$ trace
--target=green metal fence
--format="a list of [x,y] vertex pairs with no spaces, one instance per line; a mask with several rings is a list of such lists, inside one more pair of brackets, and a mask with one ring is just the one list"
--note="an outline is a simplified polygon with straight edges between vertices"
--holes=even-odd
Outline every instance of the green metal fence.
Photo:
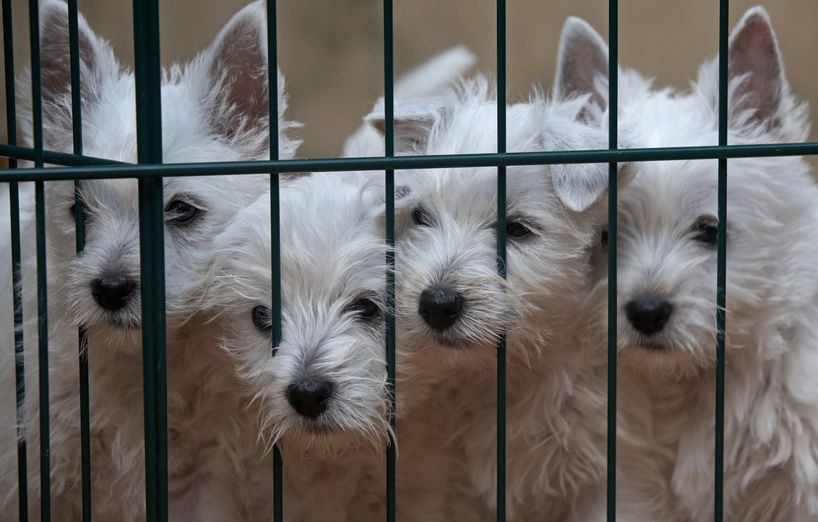
[[[166,521],[168,513],[165,312],[162,177],[263,173],[271,174],[273,282],[273,347],[281,340],[278,189],[278,172],[385,170],[387,211],[386,242],[394,243],[394,170],[485,166],[497,167],[498,215],[497,253],[499,273],[505,277],[505,183],[507,166],[577,163],[609,163],[609,204],[608,313],[608,433],[607,520],[615,521],[616,469],[616,308],[617,162],[718,159],[719,209],[717,300],[717,359],[714,520],[722,521],[722,500],[726,238],[727,158],[802,155],[818,155],[818,143],[727,146],[727,110],[728,0],[720,0],[719,51],[719,146],[617,150],[617,75],[609,75],[609,146],[608,150],[517,153],[506,153],[506,8],[504,0],[497,0],[497,153],[415,157],[394,157],[393,73],[393,0],[384,0],[384,67],[386,124],[384,157],[278,161],[277,81],[269,81],[271,160],[224,163],[162,164],[161,116],[158,0],[133,0],[137,120],[138,166],[83,155],[79,87],[79,62],[76,0],[68,0],[74,142],[72,155],[43,149],[38,12],[38,0],[29,0],[34,148],[17,146],[11,0],[2,0],[8,144],[0,144],[0,154],[10,158],[9,168],[0,170],[0,182],[10,183],[11,245],[14,291],[15,354],[23,353],[18,182],[35,181],[39,349],[41,520],[50,520],[48,381],[44,181],[134,177],[139,183],[140,244],[147,520]],[[505,336],[497,345],[497,521],[505,521]],[[82,442],[82,503],[84,520],[91,521],[88,373],[84,332],[80,331],[79,351]],[[20,520],[28,520],[26,433],[18,429]],[[276,75],[276,1],[267,0],[269,77]],[[395,450],[390,444],[387,450],[387,521],[395,521]],[[387,320],[386,351],[389,389],[395,391],[395,317],[390,313]],[[283,521],[282,459],[274,448],[274,520]],[[617,71],[618,12],[616,0],[609,0],[610,71]],[[23,358],[18,357],[16,371],[18,414],[25,397]],[[77,251],[82,251],[84,240],[82,202],[76,198]],[[395,282],[391,271],[387,278],[387,299],[394,300]],[[34,161],[34,168],[17,169],[17,160]],[[44,169],[44,162],[63,166]],[[386,261],[394,268],[392,253]]]

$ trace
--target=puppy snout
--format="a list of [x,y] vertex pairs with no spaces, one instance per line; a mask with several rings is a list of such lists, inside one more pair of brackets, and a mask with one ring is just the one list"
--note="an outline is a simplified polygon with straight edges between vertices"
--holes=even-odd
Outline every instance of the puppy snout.
[[137,288],[137,283],[133,279],[122,276],[106,276],[100,278],[94,279],[91,284],[91,292],[93,297],[100,306],[105,309],[111,311],[115,311],[119,310],[125,306]]
[[462,313],[464,301],[462,295],[451,288],[435,287],[423,290],[420,296],[418,310],[419,314],[429,326],[436,330],[444,330],[456,322]]
[[626,314],[629,321],[636,330],[648,336],[658,333],[663,329],[669,320],[673,310],[673,306],[666,298],[656,295],[645,295],[636,298],[628,302],[625,307]]
[[314,419],[326,410],[328,402],[332,395],[334,387],[333,383],[327,380],[304,380],[293,383],[288,386],[288,401],[299,414],[311,419]]

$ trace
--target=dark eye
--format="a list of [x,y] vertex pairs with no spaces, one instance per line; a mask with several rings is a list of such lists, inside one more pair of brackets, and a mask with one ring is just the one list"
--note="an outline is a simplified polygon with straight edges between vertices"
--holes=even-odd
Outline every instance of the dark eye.
[[506,235],[511,238],[515,238],[518,239],[526,237],[532,234],[532,232],[527,226],[520,222],[516,221],[511,221],[506,224]]
[[360,298],[349,305],[345,311],[357,314],[359,318],[366,321],[370,321],[378,317],[381,311],[379,306],[373,301],[367,298]]
[[70,214],[72,218],[75,217],[76,213],[76,204],[72,204],[69,209]]
[[271,332],[272,328],[272,323],[271,312],[269,308],[262,305],[258,305],[253,308],[252,313],[252,320],[255,326],[261,331],[265,333]]
[[600,241],[601,245],[604,249],[608,247],[608,230],[602,230],[601,235]]
[[718,239],[718,219],[710,215],[701,216],[697,219],[692,228],[695,240],[709,245],[713,245],[717,243]]
[[427,213],[422,207],[418,207],[413,211],[412,216],[413,221],[416,225],[428,227],[432,226],[431,221]]
[[177,199],[169,202],[164,211],[169,214],[168,219],[169,222],[176,225],[185,225],[189,224],[197,218],[201,210],[185,200]]

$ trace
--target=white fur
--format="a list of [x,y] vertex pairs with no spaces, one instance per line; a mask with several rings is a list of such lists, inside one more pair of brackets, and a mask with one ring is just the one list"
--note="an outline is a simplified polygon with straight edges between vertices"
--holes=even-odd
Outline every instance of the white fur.
[[[218,260],[213,286],[208,291],[207,302],[230,327],[221,340],[248,392],[261,407],[262,436],[268,448],[277,441],[284,460],[285,517],[292,521],[343,520],[376,520],[385,516],[385,449],[392,433],[387,421],[385,337],[387,246],[373,212],[383,205],[384,187],[379,174],[319,173],[295,180],[282,190],[280,207],[282,306],[282,340],[272,357],[271,331],[256,324],[253,311],[263,306],[263,317],[270,318],[271,294],[270,201],[265,196],[239,214],[234,223],[216,241]],[[449,468],[457,465],[450,454],[443,452],[442,434],[436,429],[445,417],[439,415],[409,420],[399,431],[398,488],[398,514],[405,520],[450,520],[451,508],[447,503]],[[304,380],[327,380],[334,386],[325,410],[313,419],[299,413],[288,399],[288,387]],[[377,312],[370,318],[363,317],[354,306],[369,301]]]
[[[497,275],[496,236],[497,206],[495,168],[445,169],[405,172],[400,179],[403,198],[396,202],[398,314],[399,342],[399,407],[407,411],[447,411],[453,441],[451,447],[464,454],[470,494],[490,510],[495,506],[495,344],[504,330],[508,333],[507,450],[507,513],[511,520],[559,520],[592,516],[584,510],[598,505],[605,465],[604,364],[589,365],[577,342],[574,328],[577,307],[590,284],[589,255],[605,218],[606,165],[508,167],[507,177],[507,222],[524,224],[532,233],[523,239],[507,238],[507,281]],[[479,77],[427,103],[396,108],[396,136],[412,153],[437,154],[496,151],[496,102],[485,78]],[[585,99],[557,104],[534,93],[530,101],[508,106],[508,151],[536,151],[604,148],[606,135],[577,121]],[[463,294],[465,315],[441,333],[429,328],[418,313],[419,294],[427,287],[445,283]],[[412,215],[421,209],[429,226],[416,224]]]
[[[90,180],[79,183],[86,212],[86,247],[81,257],[74,256],[73,182],[53,182],[46,185],[50,408],[52,512],[61,520],[80,519],[80,473],[77,326],[87,326],[90,381],[92,488],[94,518],[105,520],[144,520],[144,458],[139,294],[134,291],[125,307],[112,313],[99,307],[90,292],[90,281],[106,273],[137,279],[139,275],[138,190],[134,180]],[[181,200],[199,209],[197,217],[183,226],[172,221],[178,214],[166,210],[165,253],[167,332],[169,491],[171,520],[231,520],[259,518],[270,492],[236,487],[236,483],[261,483],[263,477],[250,475],[262,455],[254,416],[246,413],[250,397],[237,393],[239,382],[215,341],[223,325],[201,314],[201,287],[213,261],[212,240],[240,209],[268,189],[268,176],[218,177],[165,179],[164,204]],[[260,1],[244,8],[224,28],[210,48],[184,67],[175,67],[165,73],[162,81],[163,157],[165,162],[268,159],[267,130],[265,13]],[[128,162],[137,160],[134,77],[117,63],[107,43],[97,37],[80,16],[84,153]],[[44,138],[47,149],[72,152],[67,62],[67,9],[62,2],[51,1],[41,4],[41,31],[43,36]],[[30,513],[39,513],[38,410],[33,260],[29,254],[24,278],[27,392],[24,424],[28,432]],[[12,518],[16,510],[16,453],[10,443],[0,453],[2,504],[0,518]],[[20,75],[20,124],[26,144],[31,145],[31,108],[27,72]],[[278,74],[281,158],[291,157],[298,143],[282,132],[293,126],[280,118],[286,106],[282,76]],[[14,410],[2,412],[5,425],[13,422]]]
[[[806,521],[818,518],[818,393],[816,385],[818,329],[818,191],[806,161],[797,157],[728,159],[727,210],[727,285],[724,480],[724,511],[727,520]],[[711,160],[637,163],[634,183],[622,193],[618,245],[618,331],[623,378],[640,387],[620,397],[621,410],[641,426],[642,445],[620,444],[620,484],[624,484],[629,519],[700,521],[712,519],[714,478],[716,247],[696,240],[695,221],[702,216],[717,217],[717,161]],[[765,11],[757,7],[747,12],[731,35],[729,144],[775,143],[804,140],[807,136],[806,109],[790,94],[774,35]],[[705,62],[690,93],[651,89],[651,83],[630,70],[620,73],[620,130],[638,147],[715,145],[717,141],[717,62]],[[630,325],[624,308],[627,302],[648,291],[667,298],[675,308],[663,330],[647,338]],[[606,323],[605,282],[598,289],[598,327]]]

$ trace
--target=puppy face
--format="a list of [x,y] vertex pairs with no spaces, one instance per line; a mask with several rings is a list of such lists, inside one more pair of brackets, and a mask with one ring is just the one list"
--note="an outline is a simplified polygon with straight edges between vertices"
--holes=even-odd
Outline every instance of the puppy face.
[[[604,206],[599,203],[607,187],[608,165],[510,167],[507,176],[507,280],[498,275],[497,238],[497,176],[495,168],[419,171],[403,173],[404,195],[396,204],[398,241],[397,251],[398,319],[402,342],[418,353],[419,364],[439,366],[440,358],[458,363],[493,356],[497,337],[507,330],[522,347],[513,355],[524,358],[530,357],[529,349],[546,344],[552,328],[587,283],[589,245],[594,241],[604,218]],[[496,108],[484,80],[478,78],[444,100],[428,105],[429,115],[424,121],[420,108],[402,108],[409,116],[397,120],[395,133],[418,137],[416,149],[426,155],[494,151]],[[603,133],[576,121],[581,103],[552,104],[540,99],[508,108],[508,148],[512,151],[530,151],[602,148],[606,144]]]
[[[163,159],[166,163],[263,159],[268,157],[268,138],[265,16],[262,6],[256,2],[236,14],[208,49],[186,66],[168,71],[162,83]],[[75,195],[73,181],[46,184],[48,205],[48,238],[52,257],[49,268],[57,285],[67,287],[55,297],[63,306],[70,321],[102,334],[113,344],[135,346],[140,322],[140,289],[138,183],[133,180],[83,180],[78,191],[84,210],[86,239],[84,252],[75,259],[74,223]],[[233,215],[267,189],[267,176],[218,177],[166,179],[164,185],[166,304],[170,329],[192,316],[201,298],[197,288],[201,286],[212,261],[212,237],[222,231]],[[134,77],[120,68],[106,42],[98,38],[80,16],[79,25],[83,118],[84,154],[127,162],[137,160]],[[47,148],[71,152],[72,146],[68,51],[67,10],[63,2],[47,2],[42,6],[44,135]],[[23,136],[31,143],[28,74],[20,76]],[[293,125],[280,119],[282,158],[291,157],[297,144],[283,133]],[[279,111],[286,109],[282,78],[279,73]]]
[[[79,256],[73,256],[75,241],[74,228],[75,194],[73,182],[50,183],[47,194],[49,208],[48,235],[52,248],[57,255],[50,268],[67,291],[58,297],[70,309],[72,321],[78,325],[86,325],[112,339],[128,339],[137,334],[140,323],[140,285],[138,191],[136,182],[129,180],[94,180],[80,182],[80,195],[85,215],[85,248]],[[264,191],[266,180],[250,177],[232,179],[216,176],[204,178],[168,178],[164,187],[166,306],[171,329],[193,315],[200,300],[200,287],[212,263],[212,237],[223,229],[239,207],[250,200],[254,191]]]
[[270,442],[279,441],[296,448],[312,447],[332,452],[367,444],[380,448],[388,431],[384,332],[385,302],[386,246],[371,210],[382,202],[384,188],[340,181],[337,174],[317,174],[294,181],[282,190],[281,221],[282,340],[280,346],[272,347],[270,218],[268,198],[263,198],[241,213],[217,242],[220,261],[214,286],[209,290],[208,306],[221,313],[229,329],[222,343],[235,359],[237,369],[263,407],[262,424]]
[[[718,238],[718,170],[716,161],[683,161],[634,164],[635,181],[622,193],[618,245],[618,331],[623,363],[673,377],[696,375],[715,365],[717,248]],[[753,349],[763,352],[755,355],[768,358],[785,348],[786,327],[805,304],[815,298],[815,275],[809,261],[813,255],[816,187],[802,158],[740,158],[728,161],[726,244],[727,248],[726,327],[727,350],[734,355]],[[804,110],[789,93],[775,37],[765,13],[760,9],[749,10],[730,37],[729,143],[749,144],[793,141],[805,138]],[[652,147],[713,145],[717,143],[716,96],[717,75],[715,61],[702,66],[694,91],[686,95],[651,89],[650,82],[633,72],[625,75],[623,104],[619,124],[633,144]],[[603,300],[598,301],[599,315],[605,317]]]

